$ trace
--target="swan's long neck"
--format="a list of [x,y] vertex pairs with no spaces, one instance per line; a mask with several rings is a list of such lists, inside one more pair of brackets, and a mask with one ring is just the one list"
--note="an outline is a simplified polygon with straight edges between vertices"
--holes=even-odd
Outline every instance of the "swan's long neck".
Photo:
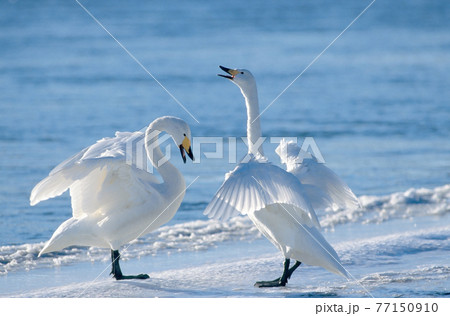
[[249,143],[249,153],[258,153],[263,156],[264,156],[262,145],[257,148],[259,146],[255,146],[262,135],[261,130],[259,112],[259,106],[257,90],[256,83],[249,86],[244,89],[240,88],[245,100],[247,111],[247,136]]
[[183,198],[184,194],[180,194],[185,190],[186,185],[183,177],[176,167],[171,164],[169,160],[166,159],[160,148],[158,139],[159,135],[162,131],[166,131],[164,127],[164,122],[154,121],[147,129],[145,135],[145,146],[147,153],[147,155],[153,166],[157,169],[164,181],[163,188],[168,197],[172,199],[178,196]]

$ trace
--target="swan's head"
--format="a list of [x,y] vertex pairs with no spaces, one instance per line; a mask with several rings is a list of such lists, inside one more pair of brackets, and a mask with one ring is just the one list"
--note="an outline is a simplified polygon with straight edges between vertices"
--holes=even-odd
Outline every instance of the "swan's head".
[[188,124],[183,120],[179,118],[171,116],[166,116],[158,119],[153,122],[150,127],[157,130],[166,132],[171,136],[175,143],[179,148],[184,163],[186,163],[186,153],[191,160],[195,160],[193,154],[191,147],[191,132]]
[[188,124],[184,121],[178,118],[173,117],[172,123],[170,127],[166,130],[172,137],[174,141],[179,148],[184,163],[186,163],[186,153],[191,160],[195,160],[193,154],[191,147],[191,132]]
[[219,74],[217,75],[226,78],[230,80],[235,84],[243,91],[247,91],[256,87],[256,83],[255,79],[250,71],[245,69],[231,69],[223,66],[219,66],[223,71],[229,74],[230,75],[225,75]]

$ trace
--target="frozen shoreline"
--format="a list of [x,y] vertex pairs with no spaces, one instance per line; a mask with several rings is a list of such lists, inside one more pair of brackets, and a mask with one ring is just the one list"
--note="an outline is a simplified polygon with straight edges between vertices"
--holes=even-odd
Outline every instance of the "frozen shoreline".
[[[109,270],[108,263],[104,261],[88,264],[84,263],[49,269],[38,269],[28,272],[29,276],[34,274],[37,284],[30,283],[34,289],[25,288],[7,293],[3,285],[0,297],[369,297],[368,291],[374,296],[397,297],[442,297],[449,296],[450,276],[450,267],[447,256],[450,246],[450,225],[438,224],[434,227],[430,227],[430,223],[414,223],[401,219],[393,223],[403,231],[364,238],[357,241],[349,239],[337,243],[334,239],[347,239],[344,235],[349,228],[343,229],[338,228],[333,232],[327,233],[327,237],[334,241],[335,248],[340,255],[344,265],[354,277],[348,281],[317,267],[303,266],[294,275],[285,289],[258,289],[253,287],[254,282],[263,279],[273,279],[281,274],[281,264],[283,259],[273,246],[263,239],[258,239],[251,242],[233,241],[222,244],[213,250],[143,257],[139,260],[124,260],[124,268],[131,272],[141,272],[150,270],[150,280],[115,281],[108,274]],[[47,286],[41,283],[49,277],[56,277],[59,281],[59,286]],[[11,278],[21,275],[23,279],[27,273],[11,273]],[[416,263],[417,253],[422,259]],[[84,279],[76,281],[80,274]],[[349,229],[356,233],[356,227]]]

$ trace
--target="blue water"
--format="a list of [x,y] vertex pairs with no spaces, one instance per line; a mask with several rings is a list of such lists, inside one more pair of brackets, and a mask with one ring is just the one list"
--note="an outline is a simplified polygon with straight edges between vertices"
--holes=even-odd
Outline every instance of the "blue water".
[[[217,76],[219,65],[246,68],[252,71],[257,79],[261,109],[265,109],[371,1],[278,1],[274,4],[255,1],[176,1],[79,1],[149,70],[192,114],[199,124],[173,100],[75,1],[18,1],[0,2],[0,213],[0,246],[18,246],[46,241],[61,222],[71,216],[70,199],[67,195],[29,207],[29,196],[33,186],[61,161],[103,137],[113,136],[115,131],[132,131],[142,129],[158,116],[173,115],[183,118],[190,124],[193,136],[245,137],[246,114],[241,94],[234,85]],[[450,95],[449,84],[450,62],[450,4],[446,1],[409,0],[397,1],[378,0],[260,117],[264,136],[313,137],[328,165],[348,183],[357,196],[384,196],[414,188],[436,189],[450,182]],[[188,184],[200,176],[188,191],[185,200],[170,226],[205,219],[202,212],[222,181],[224,173],[234,167],[225,160],[207,160],[202,152],[195,152],[200,163],[182,165],[176,155],[174,162],[184,174]],[[370,224],[361,221],[350,225],[375,225],[380,236],[392,231],[388,220]],[[440,224],[449,224],[449,211],[443,210],[434,215],[415,212],[415,216],[437,217]],[[278,163],[273,144],[267,143],[265,151],[271,160]],[[245,153],[245,145],[238,141],[238,156]],[[444,196],[439,207],[448,208],[450,201]],[[0,252],[0,263],[11,260]],[[345,239],[344,228],[336,241]],[[449,291],[448,280],[440,291]],[[430,218],[427,228],[438,224]],[[8,274],[9,279],[24,269]]]

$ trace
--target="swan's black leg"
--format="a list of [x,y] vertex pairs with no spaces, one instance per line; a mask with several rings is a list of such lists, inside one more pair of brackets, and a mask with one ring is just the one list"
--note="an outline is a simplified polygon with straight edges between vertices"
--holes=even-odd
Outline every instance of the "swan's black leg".
[[287,279],[291,279],[290,278],[292,274],[301,264],[301,262],[300,261],[296,261],[295,263],[288,271]]
[[123,275],[119,264],[120,256],[120,255],[118,250],[111,250],[112,269],[111,273],[116,280],[129,279],[146,279],[150,277],[146,274],[132,275]]
[[281,277],[271,281],[260,281],[256,282],[254,286],[257,287],[278,287],[285,286],[288,282],[288,280],[291,276],[294,271],[300,266],[301,262],[297,261],[296,262],[290,269],[289,267],[290,263],[290,259],[286,258],[284,262],[284,269],[283,273]]
[[284,262],[284,270],[282,276],[274,280],[270,281],[259,281],[254,284],[255,287],[276,287],[285,286],[287,282],[288,277],[287,277],[289,269],[290,259],[286,258]]

